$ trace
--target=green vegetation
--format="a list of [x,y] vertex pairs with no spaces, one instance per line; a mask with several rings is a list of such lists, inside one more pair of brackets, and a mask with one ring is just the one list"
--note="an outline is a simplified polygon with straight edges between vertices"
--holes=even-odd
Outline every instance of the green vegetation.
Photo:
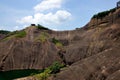
[[56,46],[59,47],[63,47],[63,44],[59,42],[60,43],[56,43]]
[[116,11],[116,8],[112,8],[114,9],[111,9],[107,11],[101,12],[97,14],[96,14],[91,18],[96,18],[101,19],[106,16],[110,13],[112,13]]
[[14,37],[14,35],[19,31],[14,31],[10,33],[1,41],[5,41],[10,39]]
[[49,30],[49,29],[39,24],[36,26],[38,29],[45,30]]
[[38,39],[42,42],[45,42],[47,39],[47,37],[43,34],[39,36],[41,37]]
[[20,78],[29,76],[33,76],[39,80],[46,80],[50,75],[55,74],[60,71],[60,69],[64,67],[64,65],[58,62],[53,63],[50,67],[49,67],[45,69],[41,70],[28,69],[22,70],[14,70],[8,71],[0,72],[0,80],[13,80],[17,78]]
[[6,41],[11,39],[12,37],[13,39],[13,36],[10,36],[6,37],[0,41]]
[[58,62],[54,62],[49,68],[50,69],[52,74],[55,74],[59,72],[61,68],[62,68],[66,66]]
[[18,31],[14,31],[10,33],[9,32],[8,36],[14,35],[18,33]]
[[26,36],[26,32],[24,30],[22,31],[15,31],[8,34],[2,41],[4,41],[8,40],[12,38],[22,38]]
[[43,42],[48,41],[46,40],[50,37],[49,36],[47,33],[43,32],[42,32],[39,37],[38,37],[34,40],[37,41]]
[[52,42],[58,47],[62,47],[63,45],[60,41],[54,38],[52,38]]
[[59,72],[61,68],[66,67],[64,65],[58,62],[54,62],[51,66],[45,69],[42,73],[34,75],[38,80],[46,80],[51,74],[55,74]]
[[26,32],[23,30],[21,31],[15,31],[8,34],[7,37],[13,36],[14,37],[18,38],[22,38],[26,36]]
[[44,72],[34,75],[34,77],[38,79],[39,80],[45,80],[50,76],[51,70],[48,68],[44,70]]
[[14,36],[17,38],[22,38],[26,36],[26,32],[24,31],[21,31],[17,32]]
[[0,34],[9,34],[10,32],[11,31],[1,30],[0,29]]

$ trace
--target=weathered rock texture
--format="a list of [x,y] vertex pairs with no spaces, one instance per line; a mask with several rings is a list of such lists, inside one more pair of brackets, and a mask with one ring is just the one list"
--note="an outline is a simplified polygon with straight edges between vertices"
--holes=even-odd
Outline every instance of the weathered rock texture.
[[[101,20],[93,19],[84,27],[81,29],[75,30],[74,32],[75,36],[70,39],[70,45],[66,47],[65,59],[68,64],[72,64],[71,66],[67,67],[55,76],[52,80],[119,80],[120,78],[120,15],[120,9],[119,9],[115,12],[111,14],[110,14],[102,19]],[[76,31],[76,35],[75,33]]]
[[[114,13],[110,13],[110,14],[101,19],[92,19],[87,25],[82,28],[70,31],[58,31],[44,30],[40,30],[36,28],[33,26],[25,29],[26,33],[27,33],[26,37],[22,38],[13,38],[9,40],[0,42],[0,70],[3,71],[19,69],[42,69],[47,67],[57,60],[69,66],[65,68],[60,71],[60,72],[55,75],[57,76],[52,76],[52,80],[119,80],[120,78],[120,9],[117,9]],[[57,47],[52,41],[52,38],[55,38],[62,42],[63,46],[62,48]],[[43,42],[39,41],[39,39],[38,39],[43,33],[47,34],[47,39]]]

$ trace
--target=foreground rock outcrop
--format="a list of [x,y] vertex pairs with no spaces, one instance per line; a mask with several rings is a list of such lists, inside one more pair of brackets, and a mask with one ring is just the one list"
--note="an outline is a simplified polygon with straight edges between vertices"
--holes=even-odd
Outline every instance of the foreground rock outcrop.
[[[65,57],[68,62],[73,63],[72,65],[68,67],[64,70],[57,74],[52,80],[119,80],[120,78],[120,19],[119,14],[120,16],[120,11],[119,9],[114,12],[115,13],[110,14],[99,21],[98,20],[97,25],[96,25],[92,25],[97,23],[92,21],[95,21],[95,19],[93,19],[82,29],[87,29],[86,31],[78,35],[81,35],[81,37],[77,37],[78,41],[77,43],[77,41],[68,48],[68,52]],[[115,18],[113,19],[109,19],[107,18],[111,18],[113,17]],[[117,17],[114,17],[115,15]],[[110,21],[107,21],[108,20]]]
[[[120,9],[116,9],[114,12],[110,12],[109,14],[102,18],[92,18],[92,20],[86,25],[82,28],[70,31],[61,31],[43,30],[36,28],[38,27],[32,26],[25,29],[24,30],[26,34],[24,37],[20,38],[20,36],[12,35],[1,38],[0,45],[0,71],[4,71],[20,69],[43,69],[51,65],[53,62],[58,61],[65,64],[67,66],[54,76],[51,76],[50,80],[119,80],[120,78]],[[59,40],[60,44],[58,45],[54,43],[53,39]],[[61,42],[62,45],[60,45]]]

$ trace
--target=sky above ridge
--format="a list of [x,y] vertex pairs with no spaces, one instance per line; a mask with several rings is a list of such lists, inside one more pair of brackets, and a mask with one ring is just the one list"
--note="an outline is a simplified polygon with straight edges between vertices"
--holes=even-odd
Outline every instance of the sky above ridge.
[[35,24],[40,24],[48,28],[55,30],[70,30],[81,27],[88,23],[92,16],[97,13],[103,11],[108,10],[112,8],[116,7],[116,2],[119,0],[89,0],[89,3],[88,0],[1,0],[0,3],[0,30],[8,30],[12,31],[15,30],[19,30],[29,26],[29,25],[34,23]]

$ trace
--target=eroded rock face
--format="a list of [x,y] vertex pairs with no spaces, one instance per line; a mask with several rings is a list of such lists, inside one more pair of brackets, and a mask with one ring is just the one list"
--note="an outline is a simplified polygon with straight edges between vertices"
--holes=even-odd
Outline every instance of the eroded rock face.
[[[51,65],[54,61],[59,61],[67,65],[69,65],[68,66],[60,71],[60,73],[57,73],[56,76],[52,76],[52,79],[49,80],[119,80],[120,78],[120,49],[120,19],[119,15],[120,9],[117,9],[116,12],[110,14],[101,20],[93,19],[84,27],[82,28],[70,31],[59,31],[43,30],[39,30],[35,27],[33,26],[26,29],[25,30],[27,34],[24,38],[13,38],[9,40],[0,42],[0,70],[3,71],[19,69],[42,69],[47,67]],[[54,38],[58,40],[63,44],[62,48],[56,46],[52,41],[53,37]],[[42,36],[42,40],[45,38],[45,41],[41,41],[41,34]],[[46,35],[48,36],[46,38],[45,34]]]
[[9,40],[3,41],[0,42],[0,70],[6,71],[10,70],[23,69],[41,69],[45,68],[49,66],[54,62],[56,61],[60,61],[60,62],[62,61],[60,57],[59,57],[57,53],[59,52],[57,51],[59,51],[55,45],[46,39],[44,42],[38,41],[40,40],[36,41],[35,40],[37,39],[33,38],[32,40],[27,38],[30,35],[26,35],[26,37],[22,38],[14,38]]
[[[62,71],[59,73],[57,75],[54,80],[104,80],[108,77],[112,75],[110,74],[114,74],[117,70],[118,72],[120,68],[120,56],[119,52],[120,52],[119,48],[114,48],[116,49],[111,49],[105,50],[105,51],[98,54],[82,60],[75,63],[69,67],[68,67],[63,71]],[[119,73],[116,75],[120,75]],[[110,80],[109,77],[108,80]],[[119,78],[118,76],[117,78]]]
[[[73,44],[72,39],[74,42],[75,38],[71,39],[71,45],[66,48],[66,50],[67,50],[65,55],[66,61],[67,62],[73,65],[67,67],[55,76],[52,80],[118,80],[120,79],[119,75],[120,77],[119,69],[120,71],[120,26],[119,22],[120,20],[117,16],[115,20],[113,23],[107,23],[107,25],[103,25],[99,24],[93,27],[91,21],[87,27],[88,27],[87,31],[85,26],[85,30],[82,34],[78,34],[81,36],[77,37],[78,41],[77,39]],[[117,10],[115,14],[114,12],[114,15],[118,15],[120,10]],[[106,17],[102,20],[107,20]],[[112,13],[111,15],[108,15],[111,17]],[[100,21],[99,23],[101,23]],[[95,22],[94,24],[96,24]]]

